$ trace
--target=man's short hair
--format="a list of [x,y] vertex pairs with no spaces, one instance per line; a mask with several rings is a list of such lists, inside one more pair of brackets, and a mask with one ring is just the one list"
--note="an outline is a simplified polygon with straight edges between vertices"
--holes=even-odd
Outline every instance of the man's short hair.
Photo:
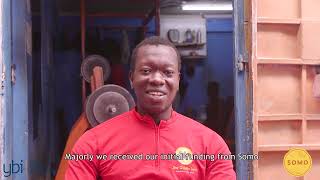
[[179,72],[181,68],[181,59],[179,51],[177,49],[174,44],[169,41],[168,39],[158,36],[152,36],[150,37],[149,37],[140,42],[134,49],[132,53],[130,65],[130,71],[133,72],[135,67],[135,63],[137,56],[138,51],[140,47],[147,45],[162,45],[170,47],[174,49],[176,53],[177,57],[178,67]]

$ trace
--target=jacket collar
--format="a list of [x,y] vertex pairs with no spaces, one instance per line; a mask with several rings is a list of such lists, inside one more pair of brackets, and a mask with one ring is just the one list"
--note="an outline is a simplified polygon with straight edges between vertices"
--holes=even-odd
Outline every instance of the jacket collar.
[[131,110],[131,111],[136,118],[138,120],[155,128],[158,126],[159,128],[163,128],[168,126],[174,122],[176,120],[177,112],[175,112],[172,108],[171,117],[169,119],[163,120],[160,121],[159,125],[156,124],[154,120],[150,115],[146,114],[141,114],[137,111],[136,106],[135,108]]

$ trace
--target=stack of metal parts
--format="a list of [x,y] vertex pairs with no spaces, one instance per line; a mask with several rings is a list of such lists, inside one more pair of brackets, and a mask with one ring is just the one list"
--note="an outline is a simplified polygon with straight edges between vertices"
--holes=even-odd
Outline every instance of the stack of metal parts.
[[[89,122],[92,127],[93,127],[111,118],[128,111],[135,106],[134,100],[130,93],[127,90],[120,86],[112,84],[107,84],[109,85],[96,86],[96,88],[91,88],[92,93],[87,99],[85,111]],[[90,78],[98,78],[94,76],[99,76],[103,77],[103,82],[107,80],[111,72],[110,65],[107,59],[99,55],[89,55],[83,62],[81,68],[81,73],[84,79],[91,84],[94,83]],[[97,72],[97,75],[94,74],[94,68],[102,68],[103,76]],[[101,80],[99,83],[101,84]]]

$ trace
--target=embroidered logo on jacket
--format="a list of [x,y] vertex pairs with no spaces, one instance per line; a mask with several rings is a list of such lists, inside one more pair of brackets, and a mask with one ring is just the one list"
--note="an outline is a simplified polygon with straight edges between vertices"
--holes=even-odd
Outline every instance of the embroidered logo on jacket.
[[176,154],[176,159],[180,164],[181,165],[176,165],[172,166],[172,170],[173,170],[178,173],[182,173],[193,174],[196,172],[197,172],[197,168],[193,165],[191,163],[193,162],[192,155],[193,157],[193,153],[190,148],[184,147],[179,147],[176,149],[175,156]]
[[175,153],[176,153],[177,156],[180,156],[180,158],[178,158],[178,160],[181,164],[186,165],[187,165],[191,164],[193,160],[189,157],[192,157],[192,152],[189,148],[185,147],[180,147],[178,148],[177,148]]

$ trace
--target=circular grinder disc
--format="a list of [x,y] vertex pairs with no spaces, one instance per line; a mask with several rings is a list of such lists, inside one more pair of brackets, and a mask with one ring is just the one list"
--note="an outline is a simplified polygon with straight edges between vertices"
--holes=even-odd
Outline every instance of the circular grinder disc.
[[111,72],[111,70],[110,65],[108,60],[102,56],[98,55],[90,55],[84,59],[81,65],[81,73],[84,79],[89,83],[90,83],[92,74],[93,74],[93,69],[95,66],[99,66],[101,67],[103,71],[103,77],[105,82],[108,78]]
[[128,91],[121,86],[109,84],[110,85],[105,85],[94,91],[88,98],[86,105],[86,113],[88,120],[92,127],[93,127],[107,120],[132,109],[135,105],[134,99]]

